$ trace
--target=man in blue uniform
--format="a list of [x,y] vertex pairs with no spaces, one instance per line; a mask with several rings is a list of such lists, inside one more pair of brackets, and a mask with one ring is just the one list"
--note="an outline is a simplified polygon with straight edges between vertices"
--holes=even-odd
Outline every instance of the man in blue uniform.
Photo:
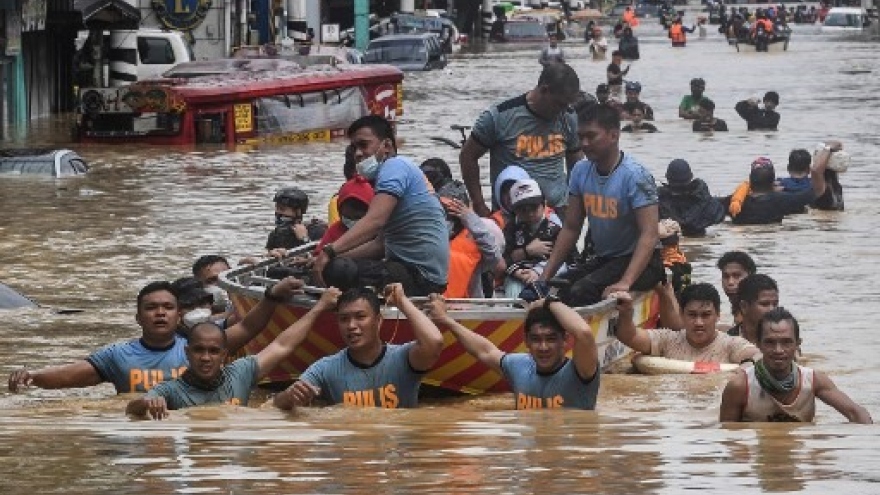
[[125,412],[130,415],[141,416],[148,415],[157,421],[168,417],[168,411],[212,403],[223,403],[233,405],[247,405],[252,387],[265,375],[289,355],[303,341],[321,313],[334,307],[340,292],[334,288],[328,288],[311,310],[276,337],[274,341],[254,356],[246,356],[224,366],[228,354],[226,333],[214,323],[206,322],[195,325],[190,331],[185,351],[190,367],[175,380],[164,382],[153,388],[142,397],[130,401]]
[[[186,340],[177,333],[180,317],[177,297],[170,283],[164,281],[147,284],[138,294],[136,319],[143,332],[139,339],[109,345],[93,353],[85,359],[70,364],[33,371],[22,369],[12,373],[8,382],[9,390],[16,393],[20,388],[32,385],[42,388],[55,389],[93,386],[105,382],[112,382],[118,393],[145,392],[164,381],[175,379],[186,370],[188,363],[185,353]],[[234,352],[246,344],[266,326],[273,313],[277,303],[286,299],[303,286],[302,281],[288,277],[267,290],[264,299],[248,313],[242,321],[226,330],[229,350]]]
[[307,368],[298,381],[274,398],[274,404],[281,409],[286,410],[308,405],[317,397],[329,404],[342,404],[348,407],[411,408],[417,405],[419,388],[422,377],[436,363],[444,344],[443,337],[434,323],[407,298],[401,284],[393,284],[385,290],[386,302],[399,308],[411,327],[415,340],[401,345],[383,343],[379,334],[382,319],[379,300],[373,291],[361,288],[352,289],[344,293],[337,302],[337,320],[342,339],[348,346],[335,354],[320,359]]
[[[528,353],[505,353],[484,337],[463,326],[448,315],[443,297],[433,294],[428,305],[428,314],[435,322],[451,331],[465,350],[490,369],[502,375],[507,379],[514,394],[516,409],[559,408],[595,409],[600,379],[597,348],[590,326],[578,313],[552,296],[534,302],[528,312],[523,326]],[[566,358],[566,333],[574,338],[572,359]]]

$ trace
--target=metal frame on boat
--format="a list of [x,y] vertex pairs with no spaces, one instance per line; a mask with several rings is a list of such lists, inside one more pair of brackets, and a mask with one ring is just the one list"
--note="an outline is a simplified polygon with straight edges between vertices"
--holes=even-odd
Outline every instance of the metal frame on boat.
[[[790,41],[790,32],[781,37],[780,37],[768,43],[766,52],[771,53],[777,53],[787,51]],[[737,52],[755,53],[758,52],[754,43],[739,40],[729,37],[728,42],[736,48]]]
[[[525,352],[523,325],[526,311],[514,304],[525,304],[521,299],[448,299],[449,314],[463,325],[487,338],[504,352]],[[506,381],[467,353],[450,332],[444,331],[445,344],[438,363],[423,379],[423,383],[458,392],[473,394],[509,391]],[[334,315],[328,313],[321,316],[303,344],[290,356],[268,375],[269,382],[288,382],[296,378],[312,363],[322,357],[335,353],[344,347]],[[267,269],[283,263],[277,260],[269,260],[259,264],[235,269],[221,274],[219,284],[228,291],[236,310],[244,315],[262,299],[265,288],[277,281],[267,277]],[[615,338],[617,313],[613,301],[606,301],[590,306],[576,309],[589,323],[597,343],[601,369],[606,370],[611,364],[627,355],[631,351]],[[287,327],[305,314],[313,305],[322,289],[308,286],[306,294],[296,296],[277,308],[268,326],[244,348],[247,353],[254,354],[267,346]],[[413,332],[404,315],[394,307],[384,307],[382,311],[383,321],[379,334],[384,341],[398,344],[413,340]],[[634,318],[637,327],[648,328],[656,326],[658,315],[658,302],[652,293],[641,293],[636,296]],[[308,253],[313,245],[293,251],[292,257]]]

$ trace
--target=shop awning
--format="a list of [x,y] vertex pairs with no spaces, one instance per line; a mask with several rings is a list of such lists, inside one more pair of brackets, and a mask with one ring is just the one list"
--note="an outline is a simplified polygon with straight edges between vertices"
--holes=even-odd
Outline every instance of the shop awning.
[[138,29],[141,19],[140,10],[123,0],[73,0],[73,10],[81,12],[83,25],[90,29]]

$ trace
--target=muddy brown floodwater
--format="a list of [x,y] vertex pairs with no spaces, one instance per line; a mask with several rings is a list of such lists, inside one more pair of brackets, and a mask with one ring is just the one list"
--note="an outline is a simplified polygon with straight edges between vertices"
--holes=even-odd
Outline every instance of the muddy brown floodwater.
[[[313,409],[291,416],[260,406],[260,392],[250,408],[212,407],[175,412],[167,422],[134,422],[123,416],[125,398],[114,397],[110,385],[88,389],[0,394],[0,490],[4,493],[406,493],[679,494],[691,489],[715,493],[880,493],[878,428],[846,424],[836,412],[820,404],[815,425],[719,426],[716,413],[725,377],[609,375],[603,378],[598,411],[514,412],[509,396],[429,402],[411,411]],[[642,98],[653,106],[661,134],[623,137],[623,147],[638,156],[660,180],[670,159],[685,158],[718,196],[732,192],[755,156],[769,155],[783,174],[789,150],[830,138],[842,139],[854,162],[844,176],[846,212],[816,212],[787,219],[782,225],[755,227],[718,226],[704,239],[686,241],[685,248],[695,267],[695,279],[719,284],[714,262],[727,249],[746,249],[781,286],[781,302],[801,320],[806,363],[827,371],[842,388],[880,419],[878,265],[880,118],[880,44],[819,35],[814,28],[797,26],[789,53],[737,55],[716,33],[674,51],[653,22],[641,29],[642,55],[627,78],[643,83]],[[233,259],[260,252],[272,222],[272,192],[281,185],[296,184],[311,193],[313,214],[323,214],[329,196],[340,184],[344,143],[255,148],[179,150],[155,147],[84,147],[68,144],[64,117],[37,121],[27,143],[75,147],[94,167],[86,178],[64,182],[1,178],[0,188],[0,279],[49,306],[83,308],[82,314],[62,315],[44,309],[4,312],[0,321],[0,375],[22,366],[37,367],[81,358],[103,344],[136,336],[134,296],[146,281],[184,276],[196,256],[218,252]],[[448,125],[471,122],[490,103],[531,88],[538,78],[537,49],[459,55],[445,72],[407,75],[403,153],[420,160],[436,155],[456,164],[456,151],[430,141],[429,136],[455,137]],[[707,93],[732,131],[707,137],[691,133],[689,124],[676,119],[676,107],[692,76],[707,79]],[[733,110],[734,102],[769,90],[781,93],[779,133],[749,133]],[[605,64],[589,62],[582,43],[563,45],[587,90],[604,81]],[[840,72],[857,66],[873,73],[850,75]]]

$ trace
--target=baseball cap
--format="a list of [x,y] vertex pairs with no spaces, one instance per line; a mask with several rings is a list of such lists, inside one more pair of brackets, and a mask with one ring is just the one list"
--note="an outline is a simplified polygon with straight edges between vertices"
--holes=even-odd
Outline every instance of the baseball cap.
[[511,198],[511,203],[513,207],[520,205],[528,205],[543,204],[545,200],[542,192],[538,183],[532,179],[518,180],[511,188],[509,193]]
[[691,182],[694,177],[688,162],[682,159],[675,159],[670,162],[665,175],[669,185],[674,186],[685,186]]
[[355,199],[365,204],[369,205],[374,196],[374,192],[373,188],[367,180],[361,176],[357,175],[341,186],[338,193],[338,205],[350,199]]

